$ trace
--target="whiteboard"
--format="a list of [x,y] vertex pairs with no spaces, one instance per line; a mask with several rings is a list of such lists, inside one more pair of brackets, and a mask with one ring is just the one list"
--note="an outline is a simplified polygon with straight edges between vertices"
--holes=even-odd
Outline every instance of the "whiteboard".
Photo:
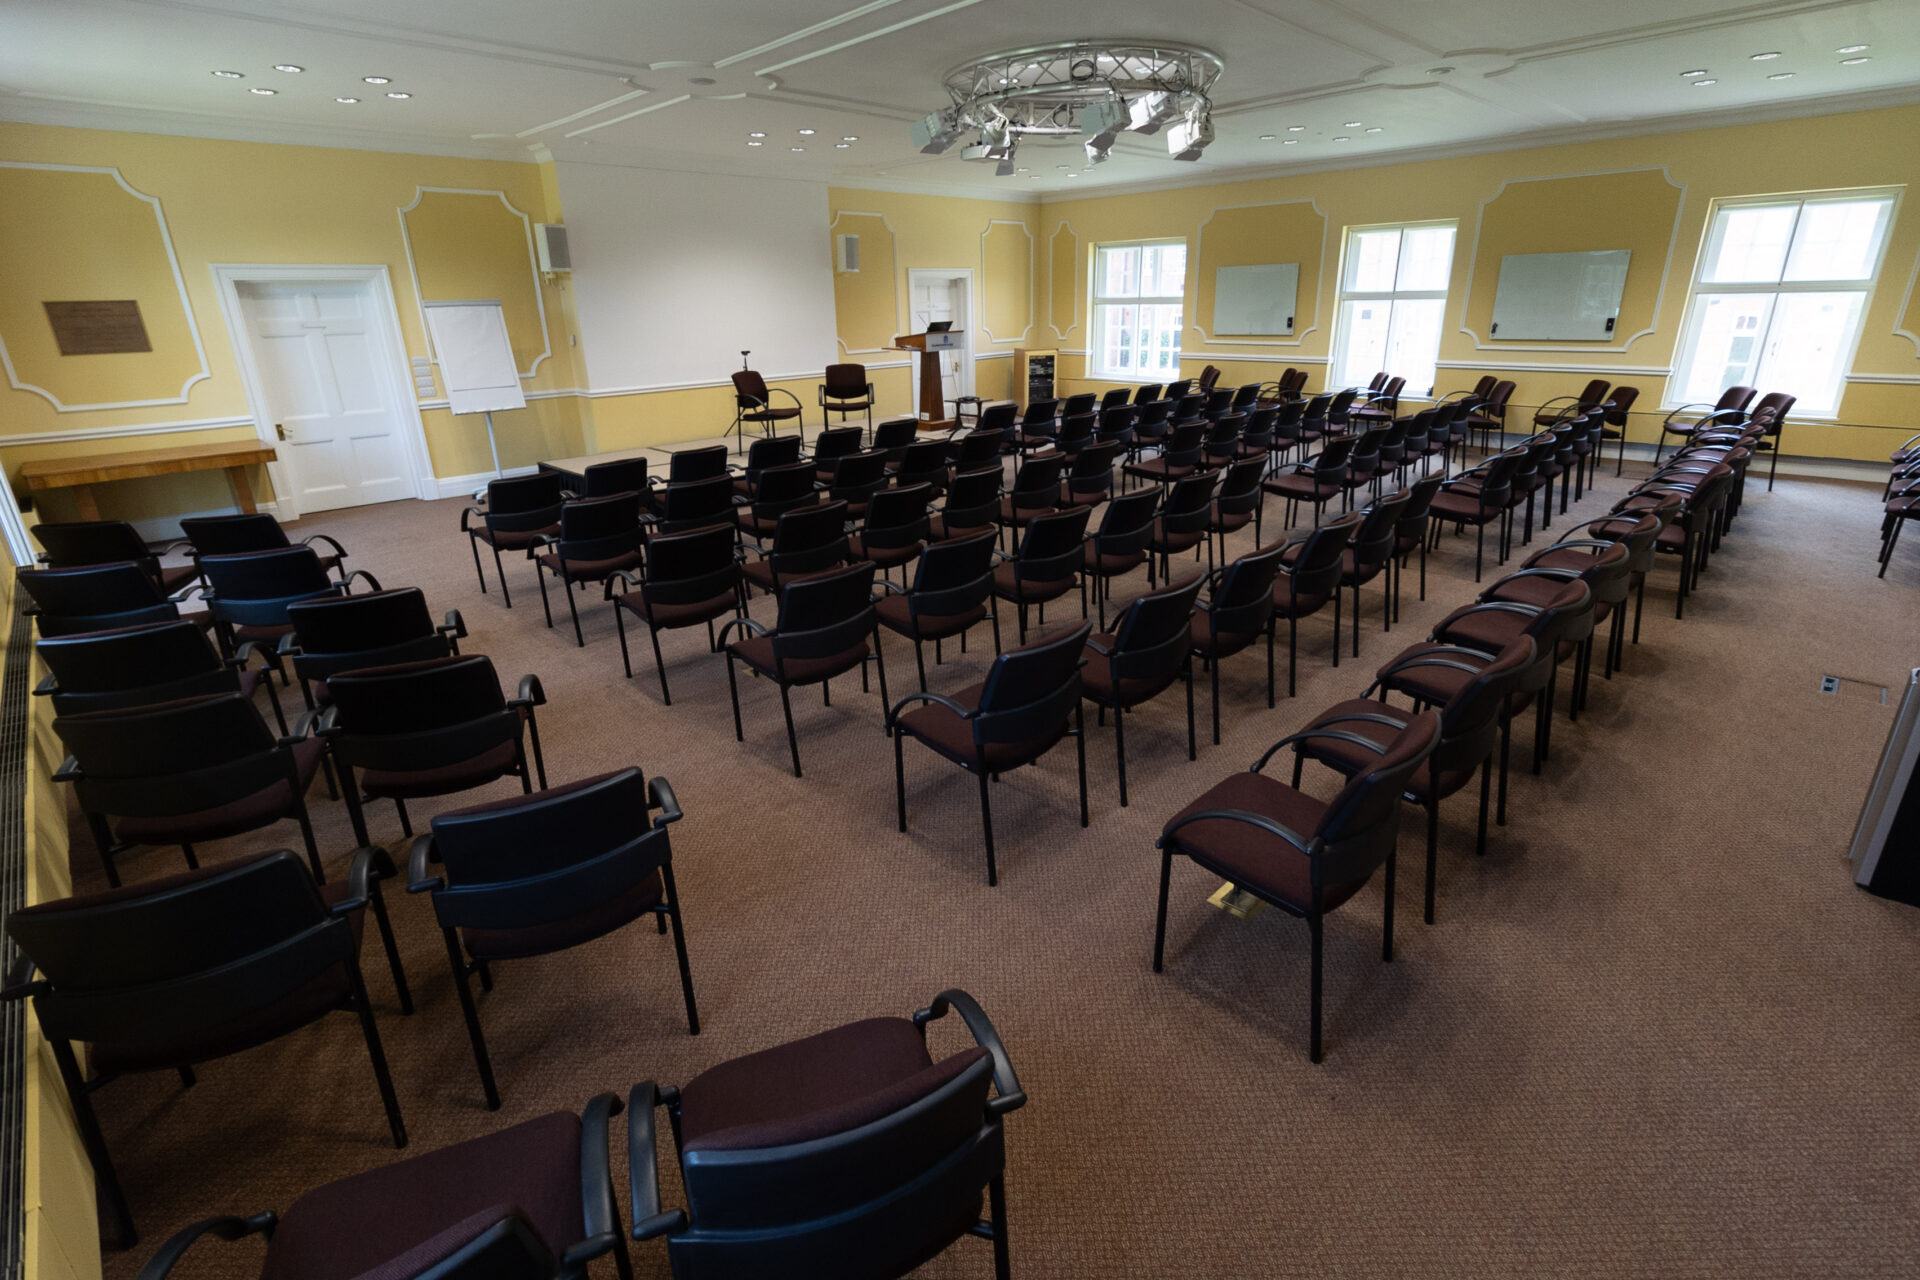
[[1299,271],[1299,263],[1231,266],[1217,268],[1214,296],[1213,335],[1291,335],[1294,331]]
[[526,404],[500,301],[422,301],[422,308],[453,414],[467,414],[522,408]]
[[1612,337],[1629,265],[1629,250],[1503,256],[1490,335],[1499,339],[1550,339],[1603,341]]

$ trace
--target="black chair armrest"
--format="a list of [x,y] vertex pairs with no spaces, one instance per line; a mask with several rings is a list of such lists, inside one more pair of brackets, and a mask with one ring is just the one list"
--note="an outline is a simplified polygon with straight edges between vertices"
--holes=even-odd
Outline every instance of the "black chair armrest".
[[275,647],[276,656],[290,656],[299,650],[297,632],[289,631],[280,637]]
[[1384,746],[1360,735],[1340,730],[1308,729],[1284,737],[1268,749],[1251,768],[1250,772],[1260,772],[1277,752],[1283,747],[1302,743],[1319,738],[1339,740],[1372,752],[1377,755],[1386,753]]
[[659,1182],[653,1111],[659,1102],[659,1092],[651,1080],[634,1085],[628,1100],[628,1153],[632,1228],[630,1237],[639,1242],[684,1229],[688,1223],[685,1211],[677,1209],[663,1212],[660,1207]]
[[434,852],[434,839],[431,831],[414,837],[410,845],[407,862],[408,872],[408,893],[430,892],[445,886],[445,877],[430,875],[428,868]]
[[610,1119],[623,1109],[620,1100],[613,1093],[602,1093],[589,1101],[582,1116],[580,1147],[580,1171],[584,1234],[582,1239],[567,1249],[562,1256],[562,1274],[585,1274],[576,1269],[618,1247],[620,1227],[611,1176]]
[[670,783],[663,775],[649,780],[647,784],[648,810],[657,808],[662,812],[652,822],[653,829],[658,830],[680,820],[684,816]]
[[547,701],[543,687],[537,675],[530,673],[522,676],[519,683],[517,697],[508,704],[532,707],[546,705]]
[[942,695],[926,692],[916,692],[903,697],[887,712],[886,721],[887,729],[892,730],[902,710],[911,703],[922,702],[934,703],[945,707],[963,719],[972,719],[978,715],[978,708],[969,708],[951,698]]
[[1244,810],[1223,810],[1200,811],[1170,825],[1156,840],[1155,848],[1165,848],[1167,841],[1176,837],[1179,830],[1198,821],[1209,820],[1233,821],[1253,826],[1291,845],[1304,853],[1311,855],[1314,850],[1314,843],[1293,830],[1270,818]]
[[260,642],[251,640],[242,642],[238,645],[233,656],[228,662],[236,670],[244,670],[255,655],[262,656],[266,666],[278,667],[278,657],[295,651],[298,646],[290,646],[296,635],[289,631],[273,648],[264,647]]
[[350,574],[345,575],[341,580],[341,585],[350,593],[352,582],[357,578],[364,578],[374,593],[382,590],[382,586],[376,577],[366,570],[355,570]]
[[1117,650],[1103,645],[1090,638],[1084,642],[1084,647],[1104,657],[1112,658]]
[[579,493],[571,489],[563,488],[561,491],[563,501],[578,501],[582,497]]
[[483,523],[485,518],[485,511],[478,505],[463,508],[460,515],[460,530],[471,534],[473,530],[471,522],[472,517],[480,517]]
[[879,589],[877,593],[873,598],[876,602],[888,593],[904,596],[910,594],[906,589],[886,580],[882,579],[877,581],[876,585]]
[[1576,581],[1582,578],[1582,571],[1570,568],[1548,567],[1528,567],[1514,571],[1490,586],[1477,597],[1477,603],[1487,603],[1498,602],[1494,594],[1507,582],[1517,578],[1532,577],[1542,577],[1565,582]]
[[79,781],[84,775],[74,755],[67,755],[52,777],[53,781]]
[[538,534],[528,544],[526,550],[526,558],[530,560],[535,558],[540,549],[557,543],[559,539],[554,535],[548,534]]
[[458,609],[451,609],[445,613],[443,624],[435,630],[452,641],[468,638],[468,632],[463,617]]
[[924,1033],[927,1023],[945,1016],[950,1007],[957,1011],[978,1045],[988,1051],[992,1058],[996,1097],[989,1099],[987,1109],[990,1114],[999,1115],[1021,1108],[1027,1100],[1001,1039],[987,1014],[967,992],[957,987],[940,992],[929,1006],[912,1014],[912,1022]]
[[204,600],[208,602],[215,601],[216,597],[212,589],[204,583],[194,581],[167,598],[171,602],[178,604],[186,602],[197,593]]
[[206,1219],[185,1228],[167,1240],[138,1273],[137,1280],[164,1280],[191,1246],[206,1235],[231,1242],[256,1234],[270,1235],[278,1222],[277,1215],[269,1210],[246,1218],[225,1216]]
[[33,688],[32,693],[36,696],[49,696],[57,691],[57,679],[50,673]]
[[1590,548],[1606,550],[1618,544],[1607,540],[1570,538],[1559,541],[1545,549],[1542,553],[1559,549]]
[[769,628],[750,618],[734,618],[722,626],[714,642],[713,652],[721,652],[726,645],[728,633],[737,627],[755,636],[764,636],[770,634]]
[[[325,713],[319,710],[312,710],[302,713],[295,722],[291,731],[279,739],[279,746],[290,747],[312,736],[321,721],[323,714],[335,712],[336,708],[330,704]],[[326,722],[329,729],[332,725],[332,719],[330,715]]]
[[329,915],[336,918],[346,916],[367,906],[369,899],[373,862],[377,854],[385,853],[368,847],[363,847],[353,851],[347,875],[347,889],[345,897],[330,906]]

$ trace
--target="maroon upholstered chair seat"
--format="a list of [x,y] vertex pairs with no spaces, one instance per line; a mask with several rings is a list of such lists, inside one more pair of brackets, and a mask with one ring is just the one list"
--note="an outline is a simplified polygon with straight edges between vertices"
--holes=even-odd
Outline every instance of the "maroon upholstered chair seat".
[[1008,561],[996,565],[994,571],[995,591],[1004,599],[1029,604],[1050,601],[1064,596],[1076,586],[1076,578],[1072,573],[1057,579],[1018,578],[1015,563]]
[[[290,794],[286,782],[277,781],[252,794],[213,809],[175,815],[126,817],[117,824],[116,835],[126,843],[163,845],[204,842],[250,831],[295,815],[297,797]],[[323,739],[306,738],[292,745],[303,792],[319,769],[327,746]]]
[[993,530],[995,526],[990,522],[973,525],[950,525],[944,513],[936,512],[930,518],[930,536],[935,541],[960,540]]
[[1264,634],[1259,630],[1241,631],[1216,630],[1214,615],[1203,610],[1197,610],[1192,621],[1192,643],[1196,650],[1204,650],[1216,658],[1230,656],[1241,651]]
[[849,555],[852,560],[867,560],[884,569],[896,567],[912,562],[925,550],[925,541],[916,541],[900,547],[867,546],[861,535],[856,533],[849,538]]
[[[967,766],[975,765],[983,752],[989,772],[1001,772],[1018,767],[1042,756],[1065,736],[1067,725],[1063,719],[1057,731],[1031,741],[984,743],[984,749],[975,747],[972,729],[967,722],[947,708],[936,703],[930,703],[899,716],[897,727],[949,760]],[[967,706],[976,706],[986,686],[983,681],[952,694],[953,700]]]
[[627,891],[595,904],[590,910],[569,917],[519,929],[463,929],[461,935],[467,950],[476,960],[500,960],[543,955],[584,943],[612,932],[650,912],[664,900],[664,886],[659,871]]
[[515,772],[518,761],[515,743],[509,740],[468,759],[424,769],[403,771],[370,768],[361,770],[359,777],[363,791],[368,795],[389,798],[410,798],[435,796],[474,788]]
[[[784,667],[788,682],[803,684],[830,678],[859,667],[871,652],[868,641],[863,638],[859,643],[838,653],[816,658],[789,658]],[[763,675],[772,677],[777,675],[773,638],[769,636],[749,636],[733,643],[732,650],[735,656]]]
[[[1105,705],[1112,705],[1116,700],[1129,707],[1152,698],[1172,685],[1180,676],[1178,668],[1165,672],[1162,677],[1151,679],[1123,677],[1116,682],[1111,678],[1110,665],[1104,656],[1089,649],[1086,662],[1081,671],[1083,688],[1087,696]],[[1090,643],[1112,651],[1118,640],[1115,632],[1094,633],[1089,638]]]
[[[1371,699],[1360,698],[1343,701],[1328,708],[1315,717],[1313,724],[1330,726],[1387,747],[1413,717],[1413,712]],[[1379,758],[1378,754],[1338,739],[1316,739],[1311,747],[1315,758],[1336,763],[1335,768],[1347,775],[1370,768]],[[1404,789],[1407,794],[1422,799],[1436,795],[1430,757],[1412,773]],[[1445,796],[1457,791],[1471,779],[1474,768],[1443,771],[1439,779],[1438,795]],[[1391,717],[1399,723],[1398,728],[1381,724],[1374,720],[1357,717]],[[1466,679],[1465,673],[1454,672]]]
[[578,1116],[562,1112],[351,1177],[307,1193],[280,1217],[262,1273],[262,1280],[334,1280],[413,1275],[510,1214],[520,1216],[555,1255],[583,1239],[584,1217],[581,1193],[581,1124]]
[[543,553],[537,557],[540,563],[557,575],[563,574],[575,581],[593,581],[603,579],[615,571],[639,569],[643,563],[642,552],[635,550],[607,558],[587,560],[564,560],[556,553]]
[[737,1150],[784,1146],[844,1133],[880,1119],[935,1091],[989,1054],[978,1046],[934,1063],[918,1030],[905,1018],[875,1018],[854,1023],[727,1062],[697,1076],[681,1089],[680,1126],[683,1150]]
[[669,629],[697,625],[733,612],[737,603],[737,598],[732,589],[705,600],[687,603],[648,602],[640,591],[616,596],[617,602],[658,627]]
[[[1261,830],[1244,823],[1208,819],[1179,829],[1180,846],[1193,860],[1228,879],[1307,911],[1313,901],[1308,856],[1286,847]],[[1174,826],[1190,815],[1207,810],[1238,810],[1270,817],[1305,838],[1310,838],[1326,814],[1326,804],[1264,775],[1243,771],[1227,778],[1180,811],[1167,825]],[[1351,884],[1324,888],[1323,910],[1331,911],[1352,896],[1365,883],[1364,879]]]
[[483,525],[469,529],[472,536],[500,550],[518,550],[526,548],[539,538],[548,537],[558,537],[561,525],[557,522],[536,529],[518,530],[497,529]]
[[884,624],[898,633],[921,640],[946,638],[964,632],[988,616],[988,611],[984,605],[977,605],[961,613],[946,615],[921,614],[916,623],[906,596],[887,594],[876,603],[876,608]]

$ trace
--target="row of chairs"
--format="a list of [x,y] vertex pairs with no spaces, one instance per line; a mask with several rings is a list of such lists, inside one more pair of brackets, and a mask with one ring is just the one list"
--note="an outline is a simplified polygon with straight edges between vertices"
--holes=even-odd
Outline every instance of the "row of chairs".
[[1920,435],[1915,435],[1903,443],[1890,457],[1891,470],[1882,495],[1883,511],[1878,577],[1884,578],[1904,523],[1920,515]]

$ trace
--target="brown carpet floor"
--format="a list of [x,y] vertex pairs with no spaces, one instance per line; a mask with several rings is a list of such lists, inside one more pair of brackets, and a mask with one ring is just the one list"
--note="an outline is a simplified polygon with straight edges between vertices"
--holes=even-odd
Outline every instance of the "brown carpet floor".
[[[1089,728],[1092,827],[1078,828],[1071,749],[1006,778],[995,792],[1001,882],[986,887],[973,780],[909,745],[910,834],[899,836],[879,697],[837,680],[832,707],[796,696],[805,780],[791,777],[774,688],[745,680],[746,744],[732,740],[724,668],[694,632],[665,637],[676,702],[663,708],[643,637],[626,682],[607,607],[588,606],[582,650],[560,616],[548,631],[528,566],[509,562],[514,608],[478,591],[455,503],[404,502],[310,518],[387,585],[420,584],[435,611],[457,607],[507,682],[536,671],[552,700],[539,719],[554,783],[631,763],[671,779],[688,815],[673,836],[704,1033],[687,1036],[670,943],[643,925],[555,957],[503,964],[481,1008],[506,1105],[485,1111],[437,932],[426,901],[393,895],[417,1012],[401,1018],[376,947],[366,965],[415,1150],[428,1150],[650,1078],[678,1082],[726,1058],[859,1017],[911,1011],[947,985],[971,990],[995,1019],[1032,1101],[1007,1124],[1014,1266],[1024,1276],[1910,1276],[1920,1249],[1920,1034],[1910,982],[1920,963],[1920,916],[1854,888],[1843,854],[1893,712],[1874,692],[1818,693],[1825,672],[1897,690],[1914,661],[1919,574],[1909,562],[1873,580],[1877,498],[1866,486],[1786,480],[1758,486],[1681,623],[1672,618],[1674,567],[1664,559],[1649,592],[1642,641],[1576,725],[1559,719],[1545,776],[1514,774],[1511,821],[1475,859],[1470,795],[1445,806],[1437,925],[1419,922],[1419,818],[1404,826],[1397,959],[1380,963],[1378,882],[1329,920],[1326,1062],[1307,1062],[1307,930],[1276,910],[1244,923],[1206,904],[1218,880],[1183,862],[1175,870],[1166,973],[1150,973],[1159,827],[1175,809],[1334,701],[1359,694],[1379,664],[1472,594],[1472,537],[1445,536],[1422,604],[1409,586],[1402,623],[1382,636],[1378,587],[1367,589],[1361,658],[1330,667],[1330,620],[1304,624],[1299,697],[1267,711],[1258,652],[1226,665],[1224,745],[1207,745],[1202,680],[1200,760],[1188,763],[1178,688],[1129,720],[1131,807],[1118,808],[1111,729]],[[394,1160],[356,1023],[338,1014],[281,1042],[206,1066],[191,1091],[167,1074],[115,1082],[97,1100],[145,1239],[107,1270],[124,1278],[172,1231],[203,1216],[285,1207],[306,1187]],[[260,1248],[202,1244],[182,1276],[256,1275]],[[965,1240],[922,1270],[931,1277],[990,1275],[988,1245]],[[337,864],[352,846],[343,805],[312,794],[323,847]],[[934,689],[953,691],[980,678],[986,639],[931,672]],[[204,858],[298,841],[292,826],[203,849]],[[124,860],[132,880],[177,870],[177,852],[149,849]],[[890,689],[912,687],[911,651],[888,642]],[[80,888],[99,882],[85,827],[74,824]],[[1635,478],[1632,469],[1575,508],[1597,514]],[[667,1275],[663,1245],[634,1248],[639,1275]],[[508,784],[415,809],[415,816],[516,789]],[[374,837],[400,848],[398,820],[380,806]]]

